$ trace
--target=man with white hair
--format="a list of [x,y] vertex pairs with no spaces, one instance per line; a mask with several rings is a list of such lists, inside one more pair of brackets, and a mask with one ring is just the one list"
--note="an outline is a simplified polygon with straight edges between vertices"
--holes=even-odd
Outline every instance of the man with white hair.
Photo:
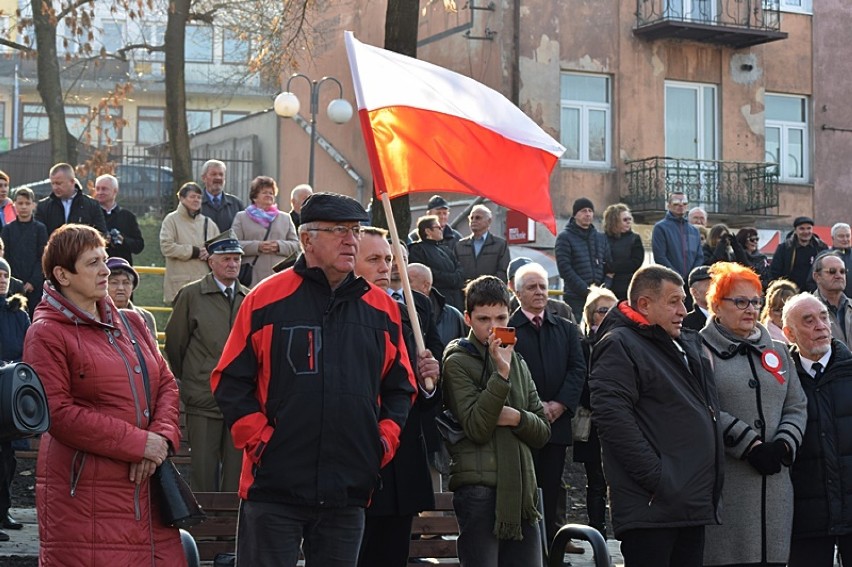
[[696,206],[689,210],[687,217],[690,224],[697,226],[707,226],[707,213],[702,207]]
[[236,214],[244,209],[242,202],[234,195],[224,192],[226,180],[226,164],[219,160],[211,159],[204,163],[201,170],[201,176],[202,184],[205,189],[202,199],[202,206],[201,211],[204,215],[212,220],[221,231],[226,231],[231,228]]
[[300,216],[301,209],[304,202],[313,192],[312,187],[308,184],[299,184],[292,189],[290,198],[291,210],[289,213],[293,222],[294,226],[298,229],[301,221]]
[[133,254],[140,254],[144,248],[144,240],[135,213],[122,208],[117,203],[117,196],[119,192],[119,181],[112,175],[106,174],[98,177],[95,182],[95,197],[103,211],[107,227],[107,256],[112,257],[120,257],[126,260],[131,266],[133,262]]
[[[848,274],[852,269],[852,231],[849,224],[840,222],[832,226],[831,231],[832,245],[830,249],[843,260]],[[847,278],[847,283],[844,293],[848,296],[852,296],[852,278]]]
[[547,444],[533,454],[537,482],[543,491],[544,512],[547,541],[551,541],[565,520],[558,517],[559,501],[567,498],[561,481],[567,448],[573,441],[571,421],[579,401],[585,379],[586,365],[577,325],[547,311],[547,272],[540,264],[531,263],[518,268],[514,278],[514,289],[521,306],[511,315],[509,326],[515,327],[517,339],[515,349],[524,359],[530,371],[551,428],[551,437]]
[[461,239],[456,245],[455,249],[457,258],[462,270],[464,282],[467,282],[484,275],[492,275],[506,282],[506,274],[510,258],[507,240],[489,233],[493,217],[491,210],[485,206],[480,204],[473,207],[468,217],[471,235]]
[[852,457],[852,363],[852,354],[842,341],[832,338],[828,309],[822,302],[805,292],[787,300],[782,315],[784,333],[791,344],[790,351],[801,383],[808,400],[807,412],[808,420],[801,446],[791,471],[794,493],[794,512],[789,567],[831,567],[834,563],[834,550],[836,545],[845,561],[852,555],[852,494],[844,488],[852,485],[852,471],[845,465]]

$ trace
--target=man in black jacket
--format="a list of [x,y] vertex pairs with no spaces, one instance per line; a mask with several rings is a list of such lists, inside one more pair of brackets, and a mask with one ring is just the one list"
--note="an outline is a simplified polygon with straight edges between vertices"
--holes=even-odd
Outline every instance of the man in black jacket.
[[816,284],[810,277],[814,261],[819,253],[827,249],[827,245],[813,232],[814,220],[805,216],[799,216],[794,221],[794,231],[788,235],[784,242],[780,243],[775,252],[770,267],[770,275],[772,280],[784,277],[794,281],[801,291],[813,292],[816,288]]
[[683,281],[679,274],[663,266],[653,265],[640,268],[633,276],[626,301],[622,301],[608,313],[597,332],[601,338],[592,351],[589,383],[593,422],[600,436],[605,474],[609,484],[613,527],[627,565],[634,567],[699,567],[703,564],[704,526],[720,522],[718,506],[723,477],[724,444],[715,420],[720,408],[709,360],[703,354],[698,333],[681,327],[685,314]]
[[544,513],[547,541],[552,541],[564,521],[557,516],[558,510],[564,509],[565,491],[562,485],[562,476],[567,448],[573,443],[571,420],[578,404],[585,379],[586,363],[576,325],[547,311],[547,273],[540,264],[530,263],[518,269],[515,275],[515,292],[521,305],[511,316],[509,326],[515,327],[517,336],[516,352],[522,355],[528,366],[543,406],[545,415],[551,426],[551,437],[546,445],[533,453],[537,483],[543,490]]
[[852,354],[842,341],[832,338],[827,307],[814,296],[802,293],[788,300],[783,311],[783,330],[791,345],[790,349],[800,381],[808,399],[808,421],[801,447],[791,470],[794,493],[794,512],[789,567],[831,567],[834,563],[834,550],[836,545],[846,563],[852,555],[852,494],[848,489],[852,484],[852,474],[846,464],[852,457]]
[[572,216],[567,225],[557,238],[555,253],[560,277],[564,280],[564,291],[563,300],[570,305],[575,317],[583,313],[584,304],[591,284],[602,285],[606,278],[612,278],[609,266],[612,260],[608,240],[604,234],[597,231],[592,223],[594,215],[594,205],[588,198],[580,198],[573,203]]
[[214,221],[221,231],[227,231],[232,225],[236,214],[244,209],[242,202],[234,195],[224,192],[226,171],[226,166],[224,162],[210,159],[204,163],[201,170],[202,183],[205,189],[203,196],[201,212],[207,217]]
[[119,184],[117,178],[108,174],[97,177],[95,184],[95,198],[100,205],[105,216],[107,228],[107,253],[109,257],[119,257],[123,258],[133,265],[133,254],[140,254],[144,248],[144,240],[135,214],[128,210],[121,208],[116,201],[119,190]]
[[693,300],[693,310],[686,315],[683,321],[683,327],[697,331],[700,331],[705,325],[709,314],[706,296],[710,283],[711,277],[709,271],[709,266],[700,266],[695,268],[690,272],[688,280],[689,290]]
[[108,232],[103,213],[98,202],[86,195],[75,176],[74,168],[70,164],[60,163],[52,167],[49,174],[52,190],[52,194],[38,201],[35,218],[46,226],[49,237],[54,230],[67,223],[74,223],[87,225],[96,229],[104,235]]
[[420,239],[409,246],[410,262],[424,264],[430,268],[433,278],[433,287],[437,288],[452,306],[460,310],[464,309],[462,288],[464,283],[461,268],[454,251],[450,248],[441,244],[443,237],[442,227],[437,216],[427,215],[419,218],[417,222],[417,231]]

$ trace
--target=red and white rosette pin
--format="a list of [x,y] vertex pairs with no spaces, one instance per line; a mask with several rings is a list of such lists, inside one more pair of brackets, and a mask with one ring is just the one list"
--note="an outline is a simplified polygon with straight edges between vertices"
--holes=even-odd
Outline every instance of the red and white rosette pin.
[[774,376],[779,383],[783,385],[785,381],[781,371],[782,367],[782,363],[780,355],[774,350],[770,349],[765,351],[764,351],[761,358],[763,367]]

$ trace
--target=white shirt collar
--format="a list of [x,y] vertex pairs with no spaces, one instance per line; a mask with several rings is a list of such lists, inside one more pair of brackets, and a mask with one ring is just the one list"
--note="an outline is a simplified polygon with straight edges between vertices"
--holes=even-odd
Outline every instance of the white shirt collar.
[[822,365],[823,373],[826,368],[832,353],[831,346],[828,350],[818,361],[813,361],[802,356],[800,356],[800,361],[804,370],[813,378],[814,373],[812,370],[812,365],[818,362]]

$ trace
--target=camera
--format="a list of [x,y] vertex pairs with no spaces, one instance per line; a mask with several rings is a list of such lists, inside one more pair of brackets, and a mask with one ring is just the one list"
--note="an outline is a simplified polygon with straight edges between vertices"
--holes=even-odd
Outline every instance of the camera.
[[123,244],[124,237],[118,229],[112,227],[108,232],[110,239],[110,243],[114,245],[119,246]]

